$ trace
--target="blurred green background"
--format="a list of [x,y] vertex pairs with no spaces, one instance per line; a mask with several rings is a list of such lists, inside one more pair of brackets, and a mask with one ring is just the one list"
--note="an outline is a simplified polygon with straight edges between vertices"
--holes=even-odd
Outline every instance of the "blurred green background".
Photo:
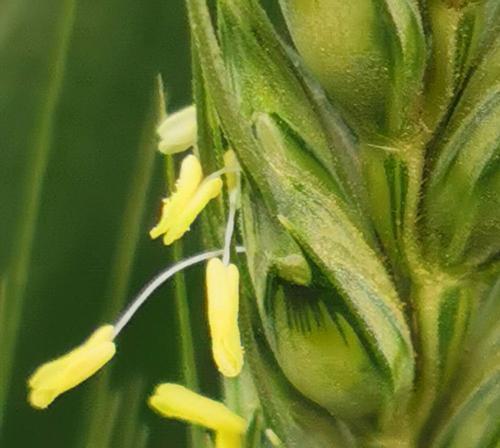
[[[31,410],[26,401],[26,379],[39,364],[55,357],[83,341],[100,324],[113,321],[126,302],[154,274],[169,263],[169,253],[160,243],[150,241],[147,232],[156,220],[164,185],[162,157],[156,153],[152,121],[152,92],[157,72],[163,73],[171,110],[190,102],[190,89],[188,28],[183,0],[85,0],[54,0],[37,3],[29,0],[3,0],[0,4],[0,422],[0,446],[7,448],[34,447],[186,447],[186,426],[159,418],[147,408],[145,399],[159,381],[183,381],[179,361],[179,334],[171,285],[162,289],[118,339],[118,354],[109,366],[77,389],[62,396],[45,412]],[[204,393],[215,395],[218,387],[207,345],[200,269],[193,269],[187,276],[197,358]],[[196,231],[190,233],[187,251],[195,251]]]

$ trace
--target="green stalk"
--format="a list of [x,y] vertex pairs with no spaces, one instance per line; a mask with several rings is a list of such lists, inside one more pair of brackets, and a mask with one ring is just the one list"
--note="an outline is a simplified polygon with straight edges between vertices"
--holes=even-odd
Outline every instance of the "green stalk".
[[[122,221],[123,225],[118,234],[115,258],[110,276],[105,310],[103,314],[107,320],[111,316],[117,316],[123,306],[128,294],[129,284],[138,245],[142,232],[142,226],[147,196],[152,178],[155,156],[155,143],[152,138],[157,120],[157,101],[156,94],[152,96],[150,109],[147,115],[138,150],[138,154],[135,171],[130,182],[130,190]],[[87,408],[94,411],[88,416],[87,428],[83,433],[82,446],[91,447],[106,447],[111,436],[115,420],[109,410],[116,398],[114,393],[110,390],[110,380],[111,372],[108,368],[101,376],[89,396]],[[99,406],[91,406],[95,403],[99,403]],[[134,425],[130,421],[128,425]]]
[[0,321],[0,350],[1,354],[0,373],[0,434],[2,432],[5,409],[9,393],[15,354],[17,347],[18,335],[24,307],[26,289],[37,222],[41,205],[41,197],[49,159],[54,128],[55,116],[61,95],[69,45],[75,18],[76,1],[66,0],[63,4],[63,8],[59,22],[56,43],[51,61],[48,65],[51,69],[52,77],[46,89],[46,94],[43,102],[40,106],[32,146],[29,150],[31,154],[26,173],[22,203],[22,211],[20,215],[17,235],[13,247],[13,258],[2,275],[3,288]]
[[441,354],[439,348],[440,335],[439,330],[440,309],[445,291],[457,282],[431,262],[425,259],[421,249],[420,233],[418,227],[420,208],[424,185],[424,176],[426,149],[433,135],[424,127],[419,134],[415,135],[410,143],[404,146],[404,157],[408,167],[409,181],[407,197],[407,208],[405,218],[404,246],[412,280],[411,302],[412,306],[410,314],[418,330],[416,334],[414,343],[418,346],[417,372],[415,398],[412,404],[414,413],[411,424],[411,432],[414,439],[413,444],[417,443],[416,437],[423,429],[432,410],[439,392],[441,377]]
[[416,386],[415,409],[414,420],[412,424],[415,434],[419,434],[425,424],[431,410],[434,404],[439,382],[439,349],[438,342],[439,338],[437,321],[439,317],[439,299],[446,286],[442,279],[429,273],[419,279],[413,299],[415,310],[416,320],[418,324],[419,338],[418,342],[421,355],[419,366],[419,373]]
[[[182,378],[185,385],[192,390],[199,391],[199,384],[194,349],[189,307],[184,272],[176,274],[174,291],[177,317],[178,323],[178,331],[180,335],[179,342],[179,347],[181,359]],[[191,447],[196,448],[203,448],[205,445],[205,439],[203,431],[198,427],[194,425],[190,425],[189,430],[189,441]],[[170,192],[174,187],[176,176],[174,162],[172,158],[166,157],[166,175]],[[171,257],[173,264],[183,259],[183,246],[181,241],[172,244]]]
[[146,448],[148,444],[149,438],[149,431],[147,427],[145,426],[140,426],[135,434],[133,448]]
[[120,422],[114,433],[113,441],[113,445],[122,448],[136,448],[137,438],[143,429],[140,423],[140,411],[144,404],[144,398],[146,389],[145,378],[141,376],[131,380],[126,390],[122,395],[122,402],[126,405],[122,407],[120,415]]
[[[118,415],[122,409],[123,403],[123,393],[110,390],[110,372],[108,369],[99,379],[96,385],[89,392],[89,402],[99,405],[87,408],[92,410],[84,423],[82,432],[81,445],[82,448],[103,447],[103,448],[111,446],[113,431]],[[130,426],[135,423],[129,422]]]
[[415,135],[411,143],[405,146],[404,155],[408,168],[408,180],[407,205],[403,238],[406,256],[412,280],[417,290],[411,292],[411,298],[412,308],[410,312],[419,329],[416,342],[421,354],[417,362],[417,395],[415,402],[417,418],[411,424],[411,432],[415,438],[422,426],[435,397],[437,384],[436,380],[438,359],[436,326],[435,321],[438,317],[438,311],[432,302],[434,289],[441,287],[435,278],[433,283],[430,272],[425,268],[420,247],[419,236],[419,231],[417,227],[424,177],[425,149],[430,137],[426,130],[422,130],[420,134]]

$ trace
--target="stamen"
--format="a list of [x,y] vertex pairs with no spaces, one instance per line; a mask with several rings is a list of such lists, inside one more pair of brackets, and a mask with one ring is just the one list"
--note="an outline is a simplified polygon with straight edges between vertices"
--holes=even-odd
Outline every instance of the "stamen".
[[204,179],[201,164],[195,155],[189,155],[182,161],[179,179],[176,181],[176,191],[168,198],[163,201],[162,213],[159,223],[151,230],[150,235],[153,239],[163,235],[163,241],[165,245],[169,245],[181,237],[189,230],[191,225],[208,203],[210,201],[219,195],[222,189],[222,181],[219,176],[212,175]]
[[241,448],[243,444],[242,443],[242,439],[241,434],[232,432],[221,431],[217,431],[215,437],[215,448]]
[[[114,337],[115,339],[139,309],[155,291],[175,274],[187,268],[215,257],[221,256],[225,251],[220,249],[202,253],[183,260],[161,272],[156,276],[141,290],[137,296],[117,321],[114,327]],[[236,249],[237,253],[245,253],[245,248],[241,246],[237,246]]]
[[216,431],[221,431],[240,435],[244,433],[246,429],[246,423],[244,419],[229,409],[224,404],[206,397],[194,392],[179,384],[165,383],[156,387],[153,394],[148,401],[149,406],[163,416],[168,418],[172,418],[203,426],[204,427]]
[[230,170],[226,175],[226,181],[229,192],[230,191],[239,189],[240,183],[240,178],[239,174],[240,170],[240,166],[237,158],[235,153],[231,148],[224,153],[223,157],[224,163],[224,167],[229,170],[232,169],[238,170],[232,175]]
[[224,167],[212,173],[206,177],[204,181],[208,181],[219,177],[224,174],[233,173],[240,173],[241,169],[237,167]]
[[241,372],[244,360],[243,351],[238,323],[239,303],[239,273],[237,267],[233,264],[225,266],[219,258],[213,258],[207,263],[206,274],[207,300],[208,306],[208,315],[213,357],[219,371],[226,377],[236,377]]
[[84,343],[65,354],[40,366],[32,375],[28,381],[29,392],[28,401],[35,409],[46,409],[58,396],[82,383],[99,370],[114,356],[116,349],[113,339],[113,326],[105,325],[97,329]]
[[234,231],[235,219],[236,211],[238,206],[240,190],[240,170],[238,160],[234,151],[230,149],[225,152],[223,157],[226,177],[226,182],[229,194],[229,214],[225,232],[224,247],[223,264],[227,267],[230,261],[230,247],[232,238]]
[[228,220],[226,226],[224,243],[223,264],[228,267],[230,260],[230,252],[232,236],[234,232],[235,218],[237,206],[237,202],[238,190],[232,190],[229,194],[229,213]]
[[178,214],[179,210],[184,208],[199,188],[203,178],[203,174],[201,165],[198,159],[193,155],[189,155],[183,159],[181,166],[179,177],[176,182],[175,190],[170,197],[164,200],[162,210],[160,222],[150,231],[150,236],[154,239],[167,232],[171,229],[175,222],[175,218]]
[[216,197],[221,193],[223,184],[221,179],[217,178],[206,182],[202,182],[192,197],[186,203],[182,209],[176,211],[177,215],[171,216],[171,224],[163,236],[163,242],[165,245],[169,245],[183,236],[189,230],[191,225],[206,206],[208,202]]
[[169,155],[182,152],[194,146],[197,141],[197,130],[196,107],[192,105],[183,109],[168,116],[160,125],[157,130],[157,134],[160,136],[161,140],[158,148],[161,153]]

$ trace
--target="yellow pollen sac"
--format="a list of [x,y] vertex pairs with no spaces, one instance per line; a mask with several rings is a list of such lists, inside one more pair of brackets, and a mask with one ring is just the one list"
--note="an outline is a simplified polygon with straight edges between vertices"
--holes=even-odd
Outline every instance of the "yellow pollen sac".
[[241,434],[222,431],[216,432],[215,444],[215,448],[240,448],[242,445],[242,440]]
[[195,145],[197,141],[197,130],[196,107],[192,105],[168,116],[160,125],[157,129],[157,133],[160,138],[160,142],[158,148],[161,153],[169,155],[185,151]]
[[203,174],[200,162],[194,155],[189,155],[182,161],[180,173],[179,177],[176,183],[176,191],[168,198],[163,201],[162,215],[160,221],[150,232],[150,236],[154,239],[164,234],[163,240],[165,245],[169,245],[184,235],[189,229],[191,225],[199,214],[210,200],[218,196],[222,189],[222,183],[221,179],[217,177],[209,180],[203,180]]
[[159,223],[150,232],[150,236],[154,239],[169,231],[178,213],[192,197],[196,192],[202,180],[203,176],[202,168],[198,159],[193,155],[189,155],[183,159],[180,170],[180,174],[176,184],[176,190],[171,197],[163,200],[162,216]]
[[198,394],[188,389],[181,385],[169,383],[165,383],[158,386],[148,401],[149,406],[164,417],[181,420],[201,426],[219,432],[230,434],[235,440],[242,435],[246,429],[246,423],[244,419],[233,412],[223,404]]
[[232,264],[225,266],[219,258],[213,258],[208,261],[206,272],[206,280],[209,324],[211,336],[213,357],[220,372],[227,377],[235,377],[240,373],[243,365],[243,351],[238,324],[239,298],[239,273],[237,267]]
[[209,180],[203,181],[200,185],[198,189],[189,202],[185,204],[183,208],[177,210],[177,215],[170,228],[165,234],[163,239],[164,245],[169,245],[183,236],[189,230],[191,225],[208,203],[211,200],[218,196],[221,192],[223,184],[221,178],[216,178]]
[[225,168],[230,171],[226,173],[226,181],[229,192],[235,189],[238,187],[238,174],[237,170],[239,170],[239,163],[233,150],[229,150],[224,153],[223,159]]
[[106,364],[115,354],[116,348],[113,342],[114,330],[113,325],[105,325],[96,330],[83,344],[64,355],[39,367],[28,380],[29,393],[28,400],[33,408],[45,409],[61,394],[75,387],[90,377]]

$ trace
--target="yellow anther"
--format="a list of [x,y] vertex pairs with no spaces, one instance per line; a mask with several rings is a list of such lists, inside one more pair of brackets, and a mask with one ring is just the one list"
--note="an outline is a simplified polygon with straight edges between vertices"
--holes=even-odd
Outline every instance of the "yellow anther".
[[199,160],[193,155],[189,155],[183,161],[181,165],[180,176],[176,183],[176,192],[169,198],[163,201],[162,215],[159,223],[150,232],[150,236],[154,239],[164,234],[164,243],[168,245],[183,236],[185,232],[189,230],[190,226],[209,201],[219,195],[222,188],[222,181],[218,178],[202,181],[203,177],[203,173]]
[[209,326],[211,335],[213,357],[220,372],[227,377],[235,377],[240,373],[243,365],[243,352],[238,324],[239,298],[239,273],[237,267],[232,264],[225,266],[219,258],[213,258],[207,263],[206,276]]
[[198,394],[178,384],[166,383],[158,386],[148,401],[149,406],[164,417],[172,418],[181,420],[201,426],[218,432],[227,433],[236,436],[241,436],[245,431],[246,427],[246,423],[244,419],[233,412],[223,404]]
[[199,160],[193,155],[189,155],[182,161],[179,178],[176,183],[176,192],[169,198],[163,200],[162,216],[160,222],[150,231],[150,235],[153,239],[165,233],[170,229],[178,211],[183,208],[195,193],[203,177],[202,169]]
[[157,132],[161,139],[158,148],[163,154],[173,154],[185,151],[196,144],[197,140],[197,131],[196,106],[192,105],[168,116],[158,127]]
[[239,163],[233,150],[229,150],[224,153],[223,159],[225,168],[229,171],[226,174],[226,181],[229,192],[235,189],[238,187],[238,177]]
[[242,445],[242,438],[241,434],[221,431],[216,432],[215,444],[215,448],[240,448]]
[[218,196],[221,192],[223,184],[221,178],[216,178],[203,182],[189,202],[184,205],[185,206],[177,211],[178,215],[172,225],[169,231],[166,232],[163,240],[165,245],[169,245],[181,237],[189,230],[191,225],[202,210],[203,210],[210,200]]
[[59,395],[75,387],[90,377],[106,364],[116,352],[116,348],[113,342],[114,330],[113,325],[105,325],[96,330],[83,344],[61,357],[40,366],[28,380],[29,393],[28,398],[29,403],[35,408],[44,409],[50,405]]

